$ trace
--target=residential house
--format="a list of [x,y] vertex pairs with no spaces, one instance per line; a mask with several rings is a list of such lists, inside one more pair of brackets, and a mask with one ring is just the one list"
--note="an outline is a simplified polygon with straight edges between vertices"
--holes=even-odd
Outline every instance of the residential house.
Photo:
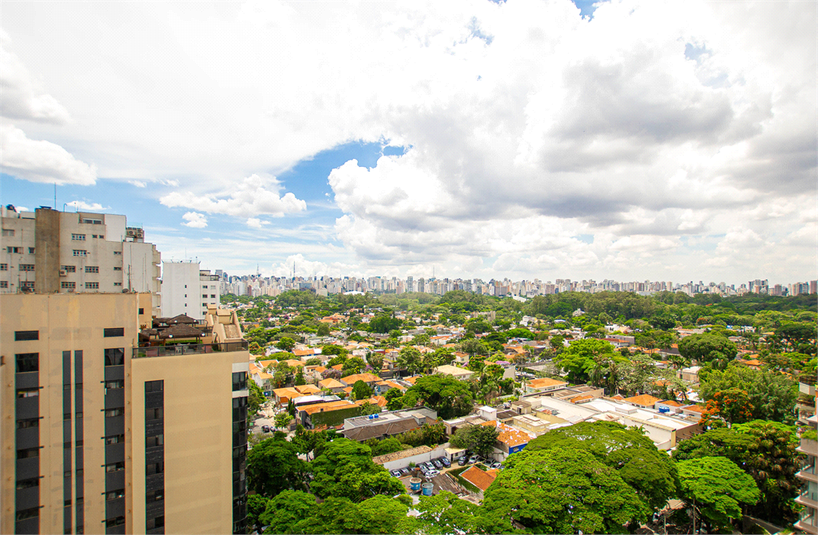
[[434,369],[434,373],[442,374],[451,376],[459,380],[463,381],[467,380],[473,376],[474,372],[456,366],[448,365],[442,365]]
[[499,473],[499,470],[494,469],[486,470],[484,471],[476,466],[472,466],[460,474],[462,478],[479,489],[481,493],[486,491],[494,481]]
[[536,393],[543,393],[557,390],[568,385],[567,382],[549,378],[540,378],[527,382],[525,385],[525,390],[527,394]]
[[534,438],[526,432],[496,421],[489,421],[480,425],[489,426],[495,426],[499,431],[496,447],[502,451],[507,456],[520,451],[524,449],[528,442]]
[[661,401],[660,399],[650,395],[644,394],[623,399],[624,401],[638,407],[643,408],[648,408],[653,409],[657,402]]
[[345,388],[345,384],[335,379],[329,378],[330,379],[325,379],[318,382],[318,386],[323,390],[328,390],[334,393],[337,393],[341,391]]

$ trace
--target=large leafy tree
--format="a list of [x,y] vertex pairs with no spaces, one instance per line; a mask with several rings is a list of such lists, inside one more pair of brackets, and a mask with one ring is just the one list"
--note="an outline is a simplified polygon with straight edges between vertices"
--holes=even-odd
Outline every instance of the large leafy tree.
[[404,368],[411,374],[416,374],[420,372],[423,366],[423,361],[421,352],[417,348],[410,346],[404,346],[400,351],[395,362],[399,367]]
[[636,429],[626,427],[614,422],[584,422],[572,426],[553,430],[531,441],[526,447],[526,451],[562,449],[583,450],[593,455],[600,462],[616,470],[621,478],[635,490],[644,504],[653,509],[664,507],[668,499],[676,496],[678,480],[673,462],[665,452],[659,451],[651,440]]
[[567,372],[569,381],[576,382],[584,382],[588,381],[597,361],[606,358],[622,358],[615,355],[613,346],[606,341],[593,339],[586,339],[573,342],[569,347],[564,349],[554,360],[563,370]]
[[493,450],[500,432],[495,426],[481,425],[473,425],[459,428],[450,439],[451,445],[473,451],[483,456],[489,455]]
[[439,417],[444,420],[465,415],[472,411],[473,403],[473,396],[468,384],[450,376],[438,375],[431,375],[418,378],[414,386],[410,387],[404,396],[404,403],[408,406],[414,406],[418,401],[437,411]]
[[747,462],[745,470],[752,476],[761,492],[760,501],[752,508],[755,515],[778,524],[791,523],[798,517],[793,500],[798,494],[801,484],[795,474],[800,470],[802,458],[796,451],[797,441],[793,440],[794,428],[773,422],[757,420],[737,427],[736,432],[753,438],[748,450]]
[[421,496],[419,505],[415,507],[418,512],[417,518],[418,524],[415,532],[430,535],[449,535],[457,533],[464,533],[476,534],[487,533],[484,527],[483,512],[480,507],[475,504],[460,498],[448,491],[443,491],[436,495],[429,497]]
[[508,458],[504,469],[485,493],[484,511],[491,520],[488,530],[492,532],[509,532],[513,523],[532,533],[622,533],[626,523],[646,520],[648,510],[631,487],[622,480],[615,470],[604,465],[588,452],[577,449],[552,449],[532,451],[525,450]]
[[759,491],[754,480],[733,462],[723,457],[704,457],[677,462],[677,468],[680,480],[680,494],[683,500],[694,508],[694,514],[700,517],[708,528],[707,532],[712,532],[714,528],[729,527],[731,520],[739,519],[742,513],[741,505],[752,505],[758,501]]
[[287,441],[283,433],[276,433],[274,437],[260,442],[249,451],[247,458],[247,471],[248,489],[265,496],[272,497],[285,490],[299,490],[305,488],[305,477],[307,466],[305,462],[298,458],[298,450],[295,445]]
[[353,399],[358,400],[367,399],[372,396],[372,391],[371,387],[361,380],[357,380],[353,385],[352,390],[352,395]]
[[797,384],[783,375],[767,370],[755,370],[733,363],[724,370],[707,370],[704,374],[700,374],[699,394],[702,400],[707,401],[713,398],[717,392],[724,392],[734,388],[747,392],[749,402],[752,406],[751,414],[753,419],[772,420],[785,423],[792,423],[794,419],[795,401],[798,394]]
[[749,400],[749,396],[747,392],[738,388],[731,388],[724,391],[715,392],[711,398],[706,402],[706,410],[702,417],[701,424],[706,425],[714,419],[720,419],[729,424],[746,422],[752,419],[752,411],[753,407]]
[[302,491],[286,490],[277,495],[268,502],[265,510],[259,517],[258,523],[269,526],[263,533],[268,534],[282,534],[297,533],[295,526],[304,518],[309,517],[316,504],[316,498],[311,494]]
[[737,353],[737,349],[736,345],[724,336],[706,333],[707,334],[691,335],[681,340],[678,344],[678,348],[681,355],[689,359],[694,359],[700,363],[710,362],[715,360],[730,361],[734,359]]
[[348,439],[342,438],[326,443],[319,454],[310,465],[314,478],[310,486],[312,491],[319,497],[345,497],[357,502],[378,494],[394,495],[403,493],[405,489],[401,483],[390,475],[386,469],[372,461],[370,447]]

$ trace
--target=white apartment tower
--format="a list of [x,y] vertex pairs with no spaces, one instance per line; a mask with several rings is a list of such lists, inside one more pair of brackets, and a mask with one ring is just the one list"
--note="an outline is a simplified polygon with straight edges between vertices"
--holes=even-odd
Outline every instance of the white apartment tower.
[[170,262],[164,261],[162,275],[162,298],[161,317],[172,317],[183,314],[198,320],[202,320],[207,312],[208,305],[218,306],[220,301],[220,284],[218,275],[211,275],[210,270],[200,270],[200,261],[186,261]]
[[0,239],[0,293],[152,293],[151,312],[157,316],[160,308],[159,280],[161,256],[154,245],[144,242],[143,228],[128,225],[126,217],[121,215],[80,212],[62,212],[46,207],[39,208],[34,212],[18,212],[12,205],[1,208],[2,222],[2,235]]

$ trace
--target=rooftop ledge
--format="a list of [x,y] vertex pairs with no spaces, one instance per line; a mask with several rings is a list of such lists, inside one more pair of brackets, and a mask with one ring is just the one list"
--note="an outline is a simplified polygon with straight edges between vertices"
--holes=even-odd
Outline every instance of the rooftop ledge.
[[248,341],[239,341],[235,342],[212,344],[176,344],[161,346],[142,347],[134,348],[132,358],[145,358],[199,354],[222,352],[247,351],[249,347]]

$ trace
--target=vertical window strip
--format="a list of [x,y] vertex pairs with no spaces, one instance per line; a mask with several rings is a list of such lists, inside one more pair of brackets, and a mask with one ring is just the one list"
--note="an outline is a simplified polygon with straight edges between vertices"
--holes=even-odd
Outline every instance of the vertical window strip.
[[71,424],[72,404],[71,395],[72,397],[73,386],[71,378],[71,351],[62,351],[63,365],[63,414],[69,417],[63,424],[63,429],[64,433],[63,440],[64,444],[69,444],[68,450],[63,453],[64,464],[64,472],[65,478],[63,486],[64,492],[64,506],[63,510],[64,522],[64,533],[71,533],[72,519],[72,490],[73,486],[72,475],[72,450],[71,446],[72,442]]
[[[84,533],[84,464],[82,452],[82,447],[76,447],[75,452],[76,478],[75,501],[75,506],[76,534]],[[74,382],[75,402],[74,406],[79,410],[81,404],[76,402],[77,397],[82,398],[84,390],[82,387],[83,383],[83,350],[76,350],[74,353]],[[75,417],[75,435],[77,440],[84,440],[84,418]]]

